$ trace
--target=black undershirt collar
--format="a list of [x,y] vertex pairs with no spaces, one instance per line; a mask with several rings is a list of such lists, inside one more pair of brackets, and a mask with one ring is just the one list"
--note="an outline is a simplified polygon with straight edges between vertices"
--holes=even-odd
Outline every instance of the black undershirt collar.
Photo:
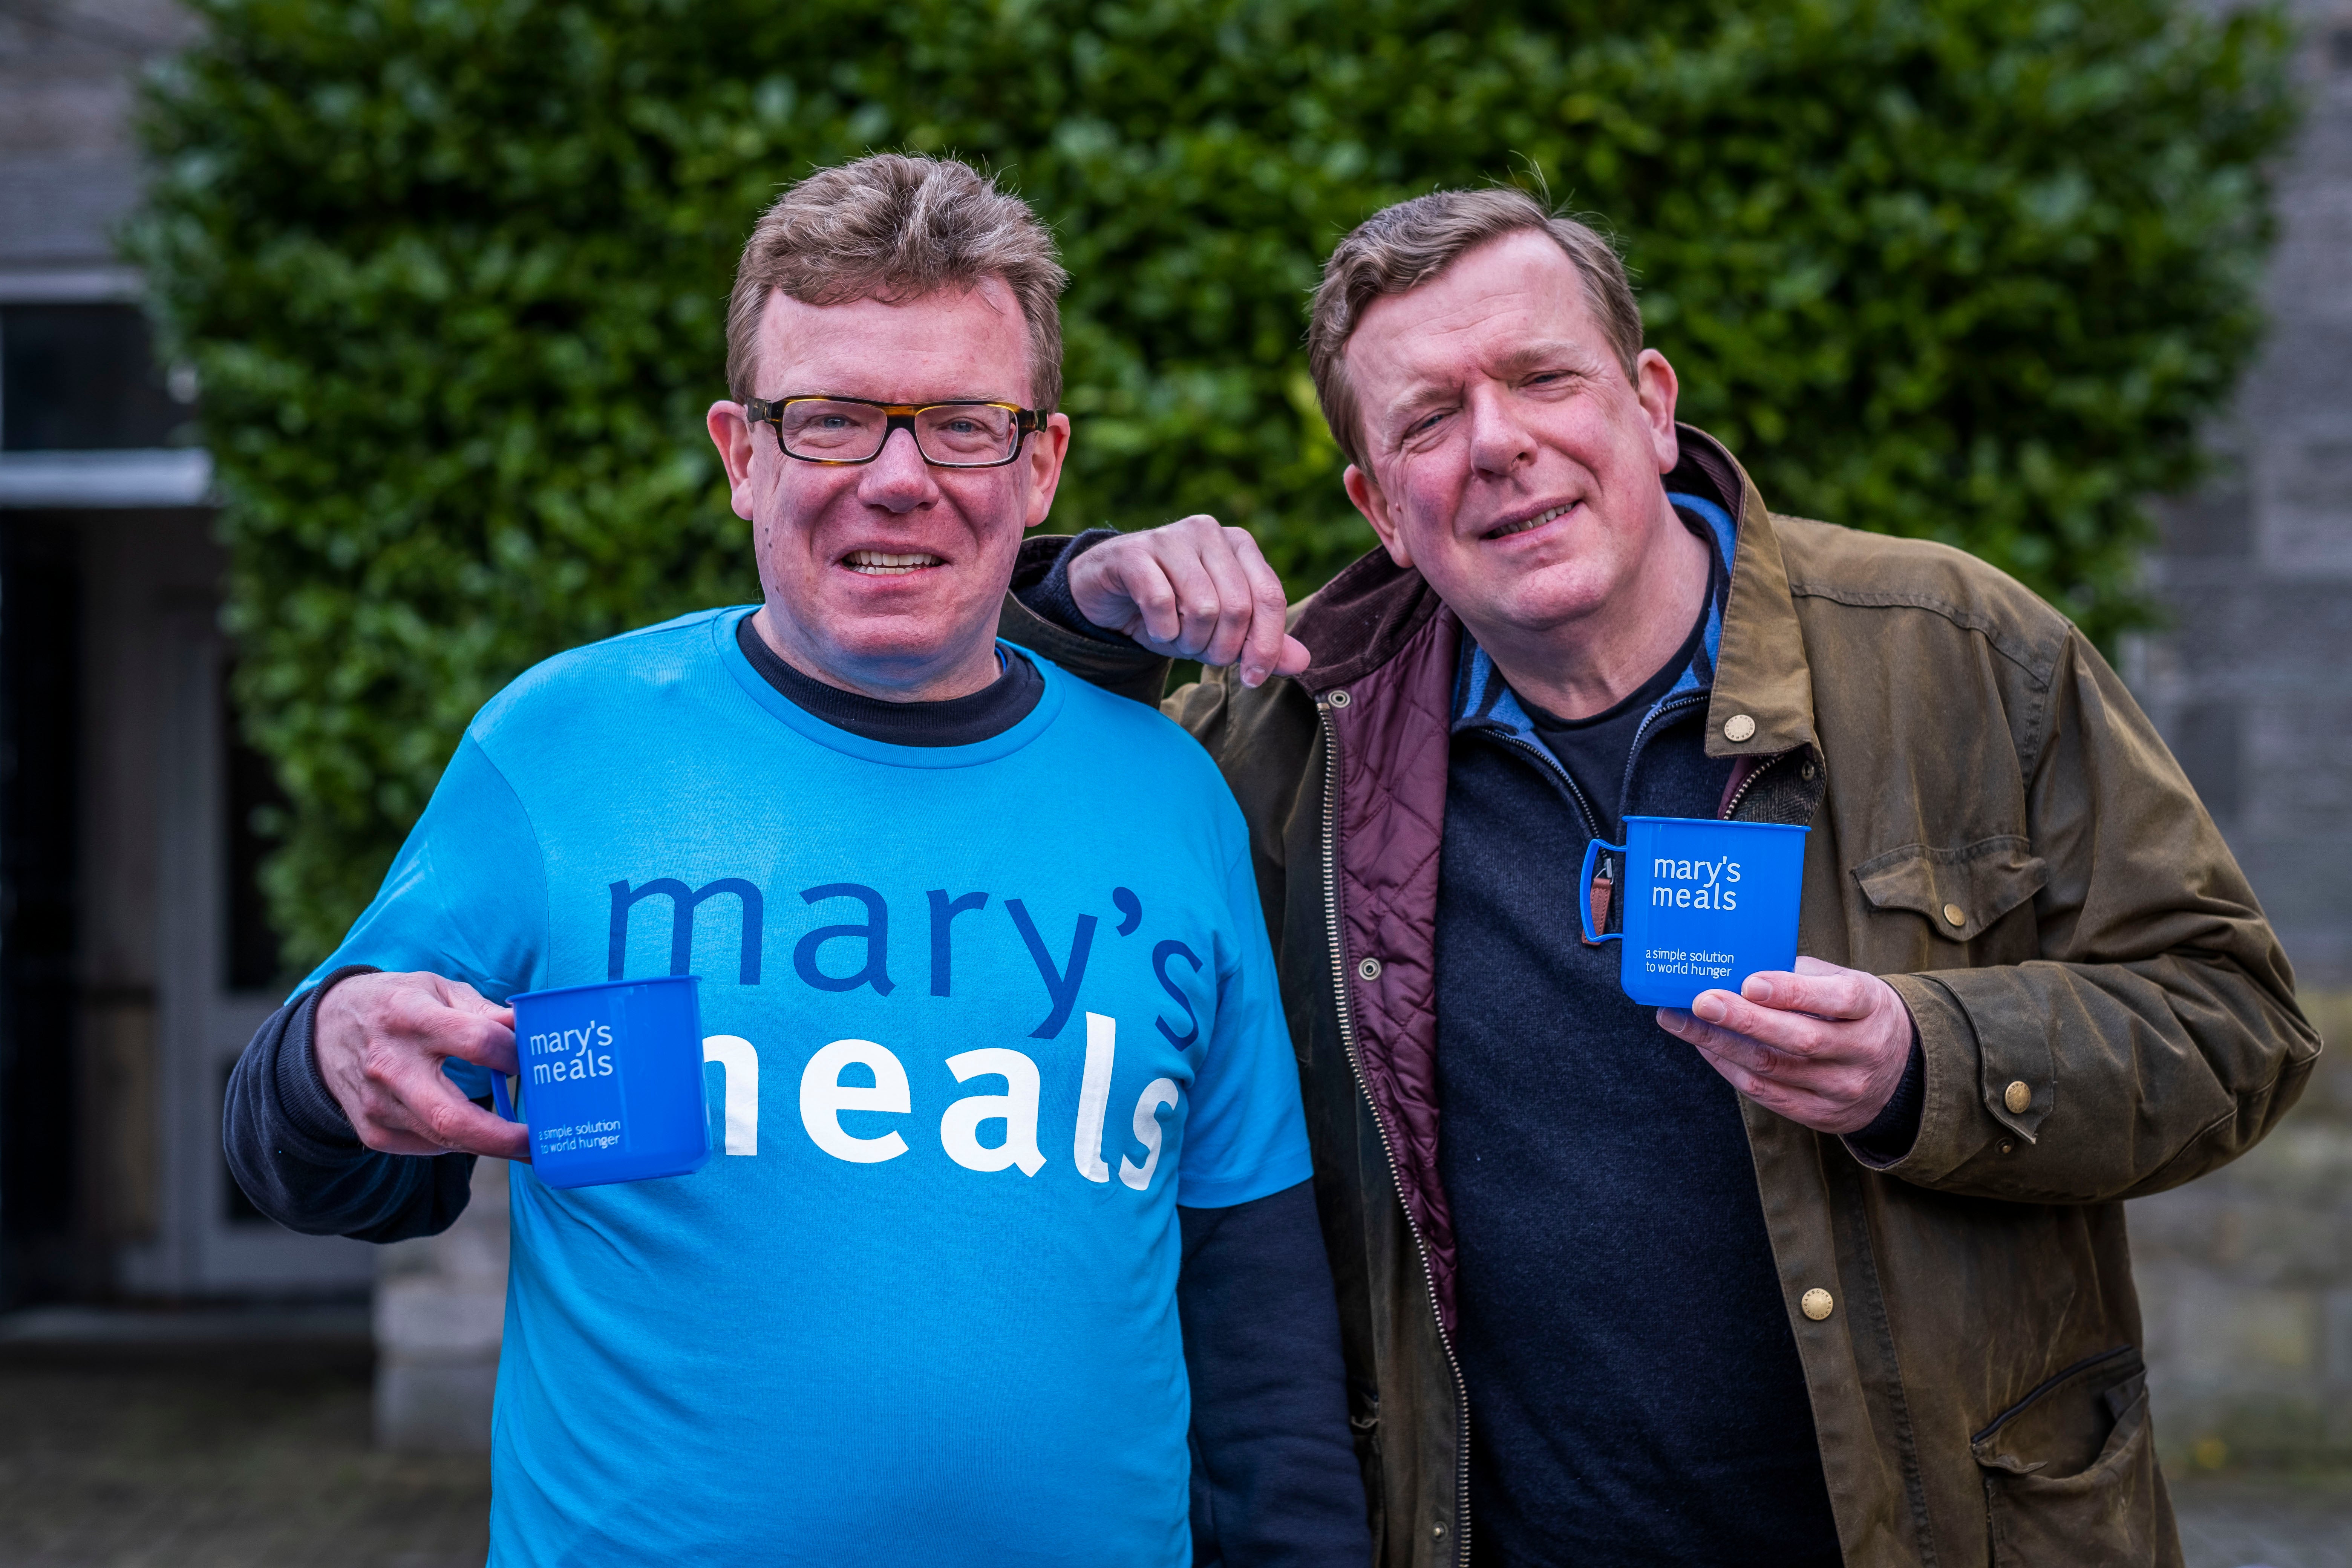
[[935,747],[976,744],[1010,730],[1028,716],[1044,695],[1044,680],[1034,665],[1016,650],[999,649],[1001,674],[988,687],[964,696],[935,701],[890,701],[837,688],[803,673],[780,658],[756,631],[751,615],[738,622],[737,641],[751,666],[790,702],[824,722],[866,740],[905,746]]
[[1654,706],[1670,691],[1691,663],[1707,627],[1713,586],[1683,645],[1641,687],[1603,712],[1577,720],[1563,719],[1547,711],[1519,693],[1519,700],[1539,737],[1578,785],[1595,816],[1594,827],[1613,840],[1619,834],[1625,768],[1641,725]]

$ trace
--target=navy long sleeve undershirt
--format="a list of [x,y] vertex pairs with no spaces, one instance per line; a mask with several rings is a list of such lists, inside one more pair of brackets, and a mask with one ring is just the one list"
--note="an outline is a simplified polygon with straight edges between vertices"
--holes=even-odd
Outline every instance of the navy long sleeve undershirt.
[[[1370,1552],[1362,1483],[1349,1432],[1336,1301],[1309,1183],[1228,1208],[1178,1208],[1183,1253],[1177,1296],[1193,1411],[1192,1500],[1196,1562],[1245,1568],[1362,1568]],[[467,1203],[474,1155],[400,1156],[363,1146],[321,1079],[310,1044],[319,1000],[334,983],[367,969],[342,969],[272,1015],[250,1042],[230,1078],[223,1129],[228,1164],[240,1185],[264,1214],[297,1231],[390,1242],[439,1233],[454,1222]],[[759,639],[747,616],[740,638],[749,660],[788,700],[857,734],[903,744],[964,744],[1017,723],[1038,701],[1043,681],[1024,659],[1008,658],[998,680],[979,693],[940,703],[889,703],[830,688],[783,662]]]

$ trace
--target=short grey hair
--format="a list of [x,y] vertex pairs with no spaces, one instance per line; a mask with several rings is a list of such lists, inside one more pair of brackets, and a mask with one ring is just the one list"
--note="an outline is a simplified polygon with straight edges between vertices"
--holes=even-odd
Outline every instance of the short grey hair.
[[1556,243],[1578,270],[1589,305],[1630,379],[1635,378],[1643,340],[1640,310],[1622,262],[1607,237],[1579,219],[1549,209],[1527,193],[1512,186],[1469,191],[1441,190],[1391,205],[1360,223],[1330,254],[1312,300],[1308,341],[1310,369],[1321,410],[1347,461],[1362,468],[1360,411],[1344,367],[1344,351],[1365,310],[1379,299],[1407,291],[1438,276],[1466,252],[1496,238],[1521,231],[1542,232]]
[[757,340],[767,300],[776,288],[801,302],[822,306],[875,298],[896,301],[1001,279],[1013,294],[1027,326],[1032,402],[1041,412],[1055,409],[1062,388],[1062,339],[1057,300],[1067,282],[1051,233],[1024,202],[960,160],[881,153],[815,173],[790,188],[761,216],[742,252],[728,310],[726,375],[730,395],[739,401],[755,396]]

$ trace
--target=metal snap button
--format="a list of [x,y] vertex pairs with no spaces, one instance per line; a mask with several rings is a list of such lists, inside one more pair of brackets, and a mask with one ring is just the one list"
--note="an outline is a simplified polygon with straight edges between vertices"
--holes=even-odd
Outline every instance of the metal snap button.
[[1727,721],[1724,726],[1724,732],[1727,739],[1735,743],[1745,742],[1753,737],[1757,728],[1756,721],[1751,716],[1743,713],[1734,715]]
[[1349,706],[1351,700],[1350,693],[1345,689],[1335,689],[1328,694],[1327,700],[1329,706],[1336,709],[1343,709]]
[[1372,957],[1365,957],[1358,965],[1358,973],[1362,980],[1369,982],[1377,980],[1382,973],[1382,966],[1381,961]]
[[2003,1097],[2003,1103],[2011,1114],[2022,1114],[2031,1108],[2032,1096],[2030,1087],[2023,1080],[2013,1080],[2006,1088]]
[[1832,1294],[1824,1289],[1815,1288],[1805,1291],[1800,1301],[1801,1310],[1808,1319],[1816,1321],[1827,1320],[1833,1313],[1834,1302]]
[[1942,907],[1941,913],[1948,923],[1956,928],[1964,926],[1967,922],[1966,911],[1955,903],[1947,902]]

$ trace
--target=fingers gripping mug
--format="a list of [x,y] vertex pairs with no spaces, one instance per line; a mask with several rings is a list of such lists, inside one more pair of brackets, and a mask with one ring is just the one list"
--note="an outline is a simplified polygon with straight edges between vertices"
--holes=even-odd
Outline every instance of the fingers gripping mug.
[[[533,1171],[548,1185],[567,1188],[688,1174],[699,1169],[712,1155],[705,1097],[697,976],[675,976],[549,989],[513,996],[519,1096],[529,1122]],[[491,1075],[497,1111],[510,1121],[526,1120],[509,1100],[506,1075]]]
[[1789,970],[1794,963],[1806,826],[1638,816],[1625,818],[1625,844],[1589,843],[1579,886],[1591,889],[1596,858],[1606,850],[1623,854],[1622,933],[1596,932],[1589,900],[1579,900],[1587,942],[1622,941],[1619,984],[1630,999],[1647,1005],[1686,1008],[1701,991],[1718,988],[1737,991],[1747,977],[1762,970]]

